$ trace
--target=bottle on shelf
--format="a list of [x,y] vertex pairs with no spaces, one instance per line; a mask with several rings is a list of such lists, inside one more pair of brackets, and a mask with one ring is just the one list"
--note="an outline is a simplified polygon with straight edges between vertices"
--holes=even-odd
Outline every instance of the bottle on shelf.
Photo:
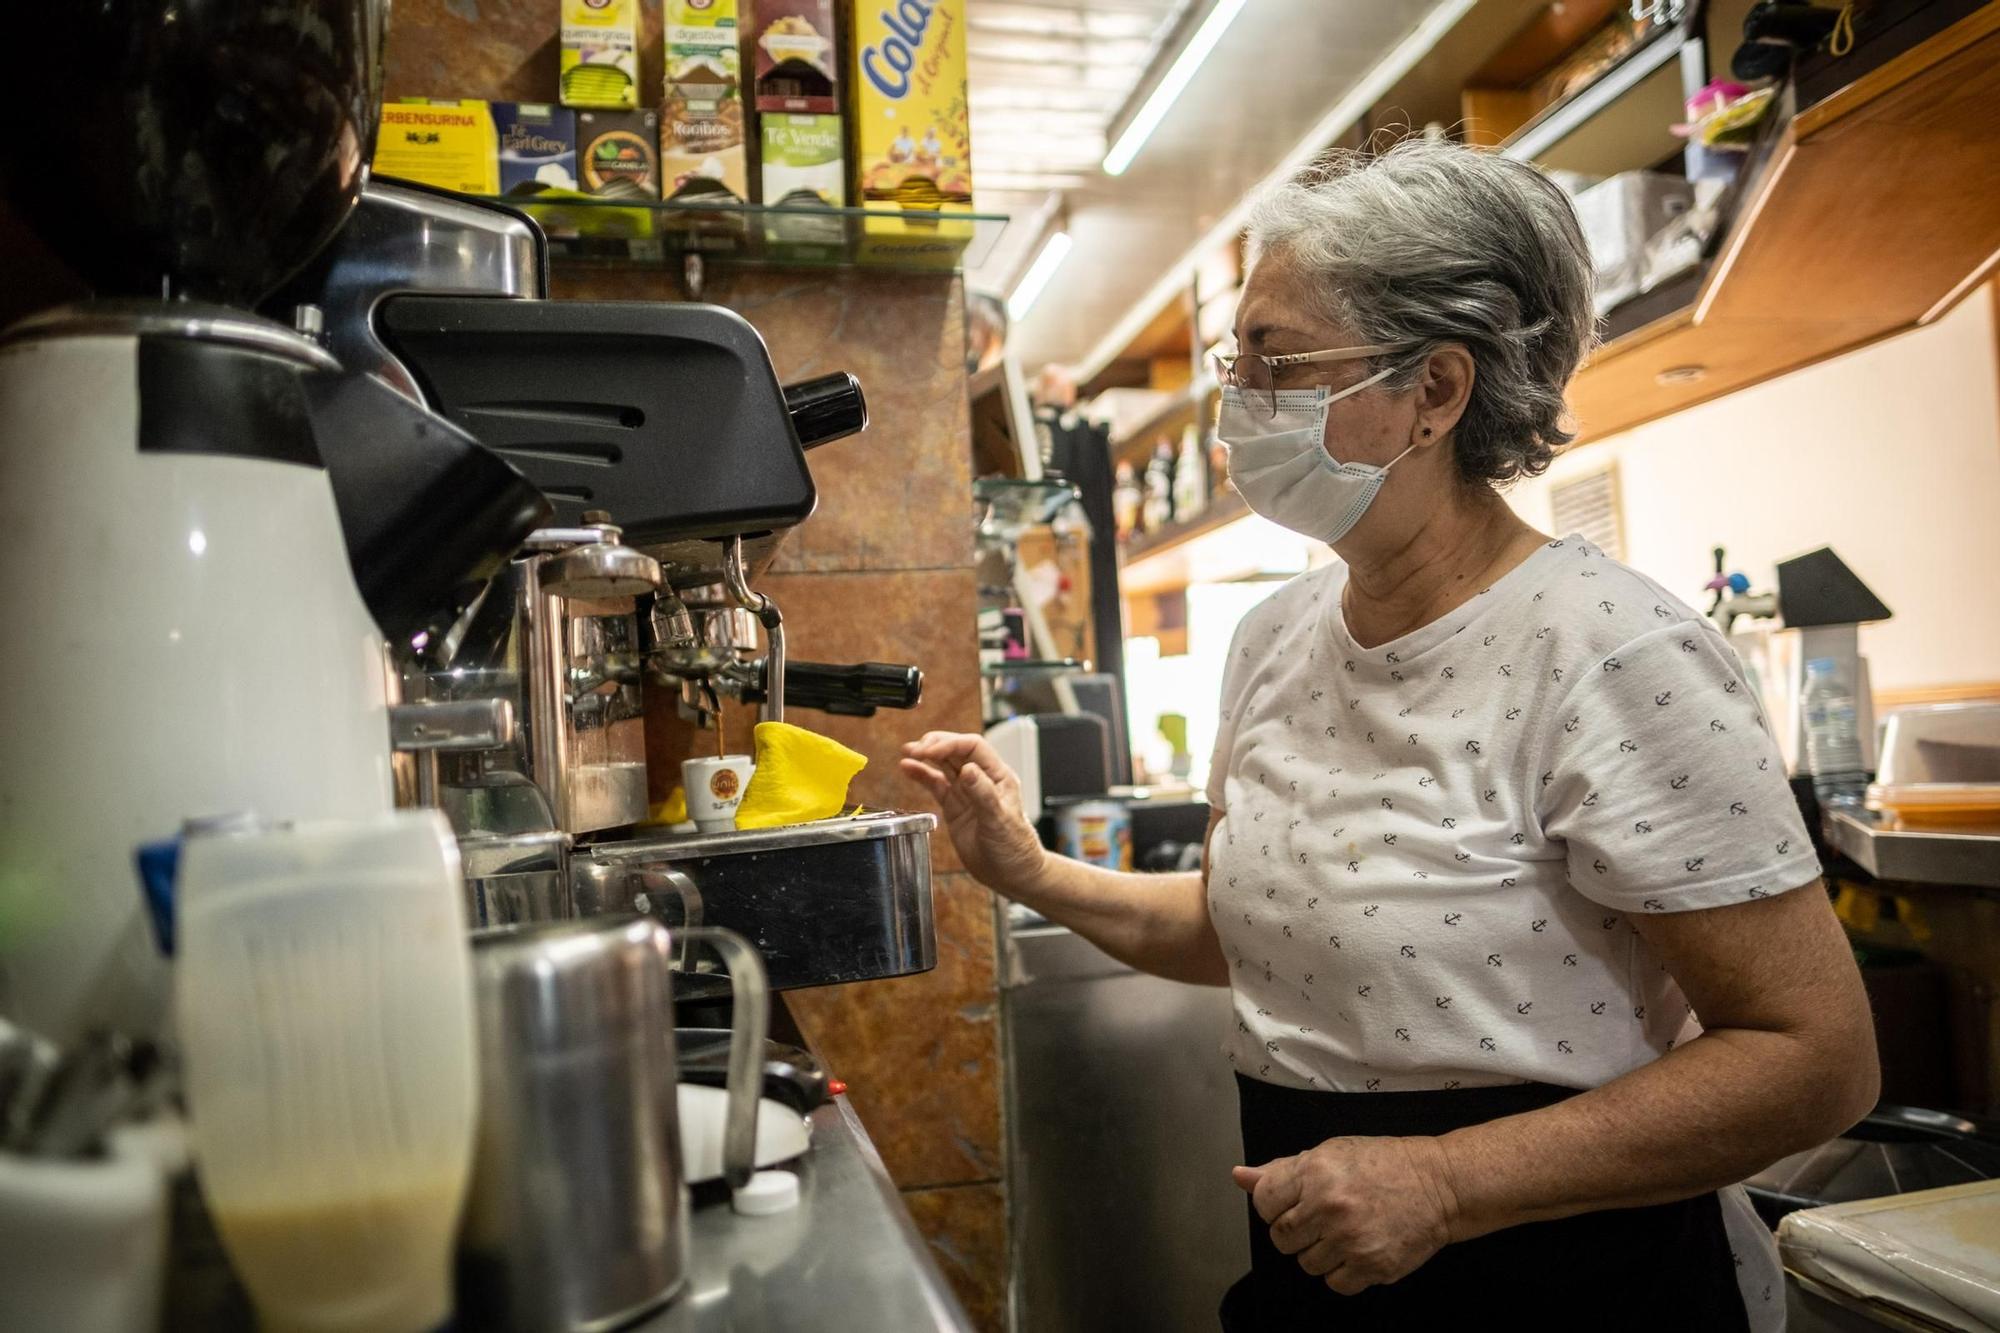
[[1184,522],[1196,516],[1205,509],[1208,499],[1205,461],[1202,454],[1197,427],[1190,423],[1183,432],[1173,480],[1173,508],[1176,521]]
[[1217,433],[1210,432],[1208,447],[1208,495],[1211,500],[1233,489],[1228,472],[1228,449]]
[[1166,440],[1161,440],[1147,469],[1144,482],[1145,496],[1142,512],[1145,531],[1156,532],[1170,523],[1173,517],[1173,476],[1174,464],[1172,447]]
[[1802,698],[1806,726],[1805,747],[1816,796],[1822,805],[1853,804],[1860,799],[1869,781],[1863,762],[1856,701],[1851,689],[1839,678],[1834,660],[1821,658],[1807,664],[1807,683]]
[[1142,508],[1145,496],[1130,461],[1122,461],[1117,464],[1112,501],[1116,538],[1121,543],[1129,540],[1139,529]]

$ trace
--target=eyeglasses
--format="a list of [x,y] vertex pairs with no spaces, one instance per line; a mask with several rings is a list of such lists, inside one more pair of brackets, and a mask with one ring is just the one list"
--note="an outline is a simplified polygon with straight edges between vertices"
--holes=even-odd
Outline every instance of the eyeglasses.
[[1369,345],[1272,356],[1256,354],[1212,354],[1220,384],[1240,389],[1247,406],[1269,419],[1276,415],[1275,371],[1292,366],[1357,360],[1388,354],[1399,349],[1393,345]]

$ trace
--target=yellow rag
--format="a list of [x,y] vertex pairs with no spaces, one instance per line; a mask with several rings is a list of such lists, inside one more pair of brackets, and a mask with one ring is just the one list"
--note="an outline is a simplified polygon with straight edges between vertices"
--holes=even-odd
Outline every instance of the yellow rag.
[[867,764],[866,758],[829,738],[786,723],[763,722],[754,727],[755,769],[737,813],[736,824],[739,829],[771,828],[830,818],[842,812],[849,783]]
[[650,825],[669,826],[687,822],[688,816],[685,788],[676,785],[666,799],[652,808],[645,822]]

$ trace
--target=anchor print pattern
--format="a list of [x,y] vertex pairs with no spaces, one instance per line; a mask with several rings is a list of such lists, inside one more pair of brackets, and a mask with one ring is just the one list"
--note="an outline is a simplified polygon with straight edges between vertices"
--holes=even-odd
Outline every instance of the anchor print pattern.
[[1211,849],[1210,910],[1228,957],[1240,1024],[1226,1048],[1241,1072],[1301,1087],[1408,1091],[1489,1082],[1497,1075],[1586,1085],[1658,1056],[1670,1031],[1643,1018],[1685,1006],[1664,968],[1627,966],[1645,916],[1765,897],[1809,881],[1817,870],[1762,718],[1727,649],[1698,615],[1575,537],[1545,548],[1474,601],[1387,646],[1360,649],[1344,629],[1338,566],[1299,577],[1245,619],[1229,655],[1209,796],[1226,816]]

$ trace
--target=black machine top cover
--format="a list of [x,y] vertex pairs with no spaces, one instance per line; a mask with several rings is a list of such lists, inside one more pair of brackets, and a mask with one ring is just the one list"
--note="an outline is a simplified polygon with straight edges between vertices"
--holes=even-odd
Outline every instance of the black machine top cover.
[[[377,313],[384,340],[413,373],[432,407],[515,465],[551,499],[558,523],[575,524],[585,510],[608,510],[633,545],[772,530],[796,525],[812,513],[817,498],[793,412],[760,337],[740,315],[712,305],[621,302],[535,302],[409,294],[387,299]],[[849,379],[854,408],[843,408],[828,394],[806,394],[807,415],[852,430],[865,416]]]
[[68,0],[10,8],[7,40],[0,44],[0,81],[10,93],[7,132],[0,136],[0,169],[11,206],[100,295],[192,298],[248,307],[312,256],[340,227],[359,194],[374,141],[379,99],[379,52],[388,0]]
[[538,490],[514,468],[460,430],[368,374],[316,374],[304,379],[314,439],[329,475],[355,582],[386,639],[407,648],[419,634],[442,632],[505,565],[528,533],[546,521],[551,509]]

